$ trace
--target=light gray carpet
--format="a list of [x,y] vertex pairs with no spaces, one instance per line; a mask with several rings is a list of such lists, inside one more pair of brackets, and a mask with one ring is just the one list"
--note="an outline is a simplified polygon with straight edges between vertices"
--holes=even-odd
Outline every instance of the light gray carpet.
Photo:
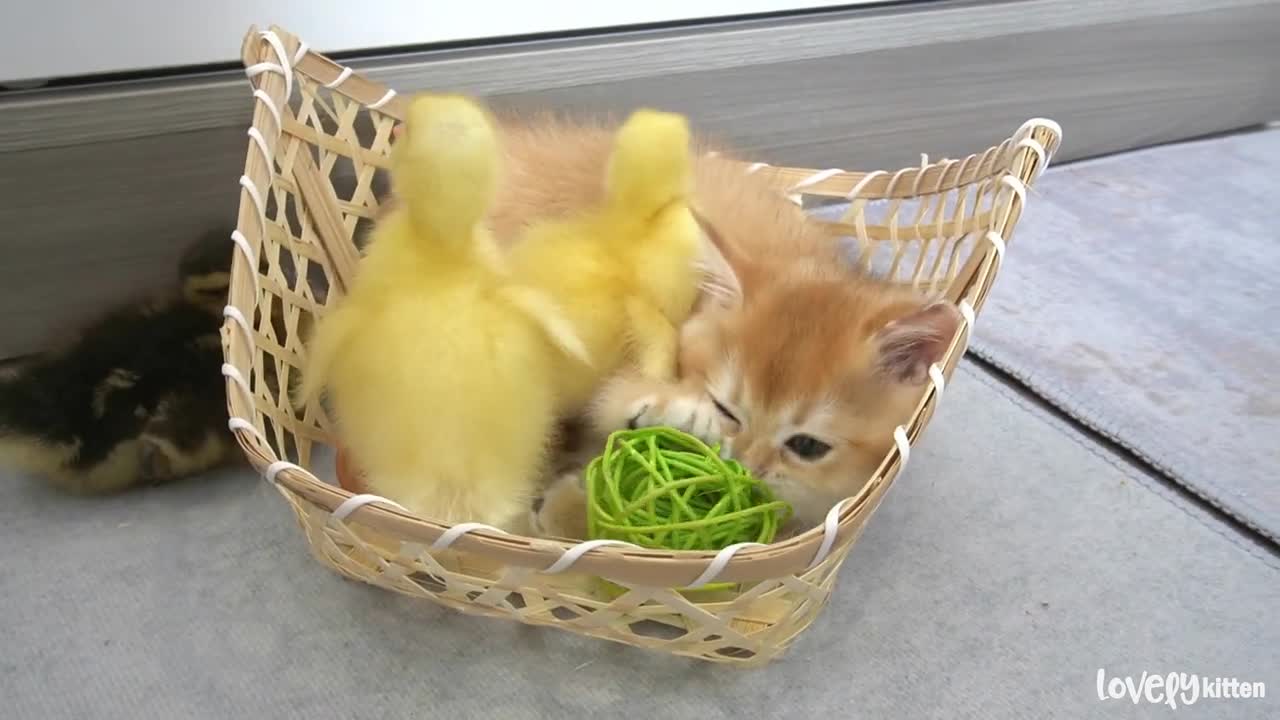
[[[922,444],[844,567],[832,604],[785,658],[759,671],[726,669],[501,621],[472,618],[338,578],[311,560],[283,502],[245,472],[108,500],[69,500],[28,479],[0,478],[0,608],[0,717],[20,719],[143,718],[618,718],[879,717],[912,718],[1264,718],[1280,713],[1280,626],[1272,617],[1280,602],[1280,562],[1169,493],[1165,486],[1123,466],[969,365],[962,366]],[[1181,710],[1096,699],[1095,674],[1100,667],[1110,676],[1175,671],[1266,681],[1269,697],[1260,701],[1204,700]]]
[[1280,285],[1280,200],[1275,193],[1280,173],[1280,129],[1152,149],[1050,169],[1037,186],[972,345],[977,354],[1011,373],[1034,391],[1132,451],[1185,487],[1272,539],[1280,542]]

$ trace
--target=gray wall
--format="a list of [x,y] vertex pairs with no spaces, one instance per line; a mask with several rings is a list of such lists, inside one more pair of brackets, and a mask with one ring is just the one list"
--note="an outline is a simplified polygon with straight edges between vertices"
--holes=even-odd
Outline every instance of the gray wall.
[[[1005,137],[1029,116],[1048,116],[1062,123],[1066,137],[1059,162],[1248,126],[1280,117],[1280,0],[1135,0],[1127,2],[1015,0],[1006,2],[940,2],[818,14],[780,21],[709,25],[675,31],[618,34],[568,41],[547,41],[352,61],[353,66],[402,91],[443,87],[481,93],[511,107],[556,106],[588,111],[624,111],[640,102],[688,112],[699,125],[766,161],[796,166],[873,169],[915,164],[921,152],[952,157],[983,149]],[[171,280],[175,255],[184,243],[211,225],[233,219],[251,101],[243,74],[229,73],[73,91],[40,91],[0,97],[0,247],[0,358],[40,348],[48,335],[115,299]]]

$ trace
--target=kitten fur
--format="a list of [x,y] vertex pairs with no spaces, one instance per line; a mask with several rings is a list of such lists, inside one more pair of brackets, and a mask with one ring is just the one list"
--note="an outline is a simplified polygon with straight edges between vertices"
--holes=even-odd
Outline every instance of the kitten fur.
[[42,477],[59,488],[75,494],[101,494],[174,480],[242,458],[226,425],[225,385],[220,373],[222,353],[219,331],[228,287],[231,252],[227,231],[217,230],[188,247],[179,261],[179,291],[153,299],[120,305],[78,331],[73,338],[44,353],[19,360],[0,370],[0,463]]
[[[696,312],[681,329],[677,382],[657,382],[632,375],[617,376],[598,394],[589,419],[599,435],[627,426],[672,425],[714,441],[726,438],[729,449],[797,509],[790,531],[819,524],[832,504],[859,491],[891,448],[893,428],[909,419],[919,399],[929,365],[942,357],[961,319],[955,307],[857,273],[826,230],[759,176],[746,175],[723,148],[695,140],[694,206],[717,251],[706,255],[708,278]],[[533,218],[566,215],[601,198],[600,172],[606,163],[608,126],[544,117],[531,120],[509,119],[502,124],[509,174],[489,219],[498,238],[513,238]],[[581,529],[582,497],[579,477],[564,473],[541,500],[532,520],[536,531],[569,538]],[[786,444],[802,434],[831,447],[822,457],[806,461]]]

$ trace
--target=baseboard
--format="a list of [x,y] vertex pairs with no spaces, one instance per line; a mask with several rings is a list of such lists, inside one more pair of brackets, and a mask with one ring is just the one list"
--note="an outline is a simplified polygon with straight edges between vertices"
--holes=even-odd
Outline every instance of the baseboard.
[[[349,60],[351,65],[402,91],[442,87],[480,93],[507,107],[553,106],[588,112],[620,112],[641,103],[685,111],[697,124],[763,161],[811,167],[892,168],[917,162],[921,153],[951,157],[986,148],[1032,115],[1058,119],[1067,134],[1059,162],[1263,123],[1280,116],[1280,0],[1136,0],[1126,3],[1061,0],[1004,1],[907,3],[770,20],[520,43]],[[0,97],[0,226],[7,230],[0,240],[0,358],[39,348],[51,329],[62,327],[126,293],[169,282],[180,245],[212,225],[233,218],[251,104],[243,74],[229,72],[81,89],[11,93]]]

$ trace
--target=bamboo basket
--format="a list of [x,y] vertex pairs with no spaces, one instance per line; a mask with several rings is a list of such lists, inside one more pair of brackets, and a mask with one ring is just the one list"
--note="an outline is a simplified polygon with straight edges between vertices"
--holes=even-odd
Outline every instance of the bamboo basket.
[[[291,506],[316,560],[347,577],[470,613],[512,619],[706,660],[750,666],[778,657],[818,615],[831,594],[838,569],[910,455],[964,350],[1032,185],[1060,143],[1060,129],[1050,120],[1029,120],[1009,139],[978,154],[887,172],[853,172],[744,165],[744,172],[766,173],[793,201],[802,195],[847,199],[848,209],[830,224],[833,241],[857,243],[862,261],[915,286],[944,291],[966,317],[943,362],[932,368],[913,418],[895,432],[896,445],[859,493],[833,506],[824,523],[798,536],[766,546],[735,546],[719,552],[661,552],[598,540],[576,544],[516,536],[475,524],[449,526],[413,516],[380,497],[350,493],[309,471],[331,438],[328,421],[318,406],[295,411],[285,391],[305,358],[304,333],[351,280],[360,253],[356,243],[379,206],[374,190],[386,165],[392,130],[404,110],[403,97],[316,53],[290,34],[275,26],[270,31],[249,30],[242,55],[252,87],[253,116],[241,189],[232,278],[222,332],[230,425],[247,457]],[[601,592],[601,578],[613,584],[614,592]],[[715,592],[695,590],[714,581]]]

